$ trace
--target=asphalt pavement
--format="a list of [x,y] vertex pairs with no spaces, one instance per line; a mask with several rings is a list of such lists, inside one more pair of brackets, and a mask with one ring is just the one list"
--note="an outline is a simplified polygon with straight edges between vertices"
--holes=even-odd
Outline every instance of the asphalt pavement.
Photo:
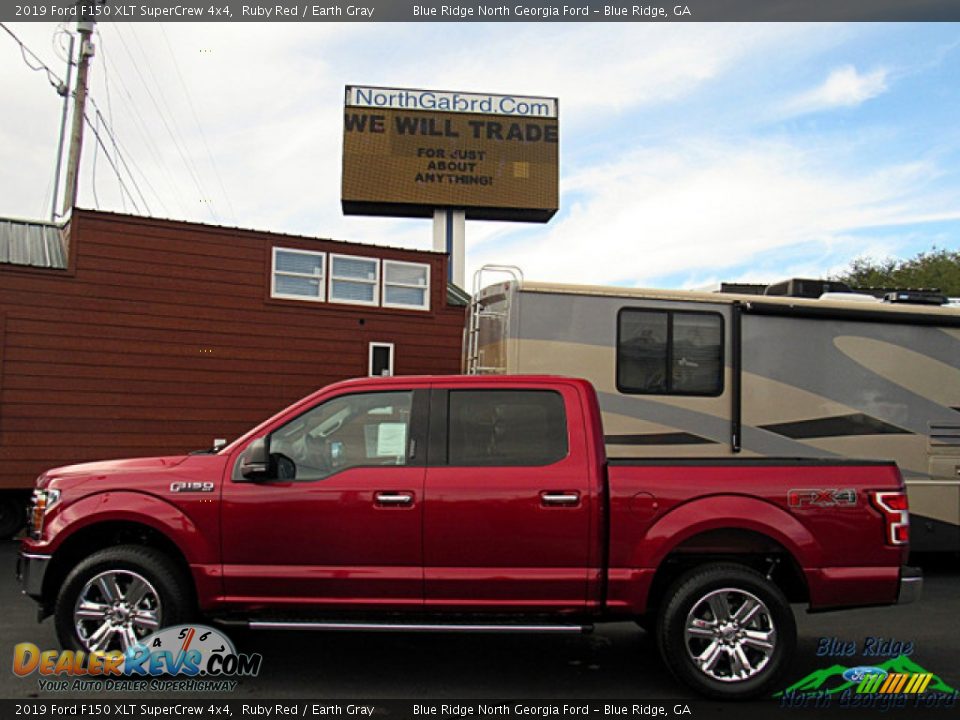
[[[287,631],[228,632],[241,652],[263,654],[262,669],[258,677],[243,679],[233,693],[203,695],[244,700],[249,698],[478,699],[580,698],[597,700],[623,698],[692,699],[696,697],[673,679],[662,665],[652,637],[630,622],[601,626],[588,635],[509,635],[344,633]],[[960,690],[960,575],[955,557],[926,564],[924,598],[917,604],[810,615],[796,605],[799,639],[798,650],[786,679],[788,685],[816,670],[838,663],[876,665],[886,657],[863,657],[869,638],[882,638],[871,646],[890,650],[893,642],[912,643],[911,660]],[[84,696],[40,691],[36,675],[21,679],[12,672],[13,647],[19,642],[32,642],[42,650],[58,648],[51,618],[37,624],[35,603],[21,594],[13,576],[17,545],[7,541],[0,548],[0,624],[0,698],[64,698]],[[851,657],[821,657],[816,652],[833,638],[843,645],[854,641],[857,653]],[[176,693],[138,694],[138,698],[176,698]]]

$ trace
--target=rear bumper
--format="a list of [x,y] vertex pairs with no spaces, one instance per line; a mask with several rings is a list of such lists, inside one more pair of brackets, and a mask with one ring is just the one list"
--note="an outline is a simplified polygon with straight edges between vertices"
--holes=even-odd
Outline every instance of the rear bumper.
[[923,579],[922,571],[918,568],[903,566],[901,569],[898,598],[898,604],[906,604],[918,601],[922,595]]
[[18,556],[16,567],[16,577],[23,593],[37,600],[41,600],[44,579],[52,556],[21,552]]

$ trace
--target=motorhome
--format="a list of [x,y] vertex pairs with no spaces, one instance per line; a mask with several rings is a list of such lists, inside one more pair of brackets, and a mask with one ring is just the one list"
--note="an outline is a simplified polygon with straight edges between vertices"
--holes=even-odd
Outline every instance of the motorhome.
[[[901,293],[883,301],[836,291],[828,282],[819,288],[805,280],[782,284],[775,296],[533,283],[515,271],[510,279],[483,287],[479,274],[464,339],[464,367],[468,373],[547,373],[588,378],[599,392],[608,455],[691,458],[762,457],[883,459],[897,461],[907,481],[912,519],[912,547],[918,551],[960,551],[960,309],[919,294]],[[829,494],[816,502],[831,502]]]

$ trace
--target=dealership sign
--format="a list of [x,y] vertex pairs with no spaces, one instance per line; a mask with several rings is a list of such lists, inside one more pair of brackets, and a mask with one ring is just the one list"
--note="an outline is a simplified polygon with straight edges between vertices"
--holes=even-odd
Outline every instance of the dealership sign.
[[511,115],[529,117],[557,118],[557,100],[553,98],[417,90],[397,89],[361,86],[347,86],[346,91],[346,105],[356,107],[424,110]]
[[558,107],[556,98],[348,86],[345,95],[342,191],[341,201],[345,214],[360,214],[428,217],[438,208],[464,209],[467,218],[547,222],[558,208]]

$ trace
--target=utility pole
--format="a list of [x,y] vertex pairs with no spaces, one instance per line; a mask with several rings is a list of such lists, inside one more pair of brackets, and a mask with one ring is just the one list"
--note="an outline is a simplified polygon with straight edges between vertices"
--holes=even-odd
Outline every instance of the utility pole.
[[69,41],[67,66],[65,83],[57,88],[58,93],[63,97],[63,103],[55,169],[51,208],[51,222],[55,222],[57,217],[57,205],[66,128],[69,107],[70,89],[72,75],[75,40],[74,36],[70,34]]
[[96,22],[85,18],[77,22],[77,30],[80,36],[80,44],[74,105],[63,209],[61,215],[66,216],[72,209],[76,202],[79,177],[79,168],[83,136],[89,59],[94,55],[94,46],[90,39]]

